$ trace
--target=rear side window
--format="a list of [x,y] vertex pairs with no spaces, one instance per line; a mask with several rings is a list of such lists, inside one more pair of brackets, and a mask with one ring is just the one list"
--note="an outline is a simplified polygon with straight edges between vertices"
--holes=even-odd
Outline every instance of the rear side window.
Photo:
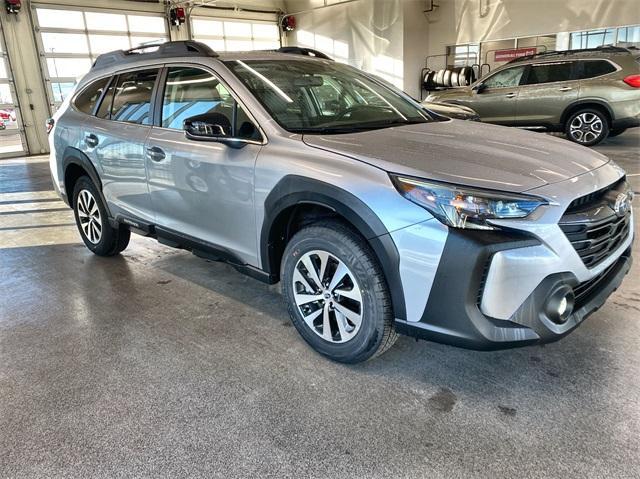
[[553,63],[535,64],[531,65],[525,82],[524,84],[528,85],[567,81],[574,79],[572,62],[559,62],[557,63]]
[[152,123],[151,112],[151,101],[153,90],[158,73],[157,69],[123,73],[118,76],[111,108],[111,113],[110,118],[113,120],[142,125],[149,125]]
[[86,88],[75,98],[74,103],[75,107],[80,111],[87,114],[91,114],[92,113],[96,103],[99,99],[107,85],[110,78],[104,78],[94,82]]
[[578,78],[582,79],[587,79],[596,77],[611,73],[617,70],[610,62],[603,60],[593,60],[591,61],[584,61],[580,62],[580,66]]

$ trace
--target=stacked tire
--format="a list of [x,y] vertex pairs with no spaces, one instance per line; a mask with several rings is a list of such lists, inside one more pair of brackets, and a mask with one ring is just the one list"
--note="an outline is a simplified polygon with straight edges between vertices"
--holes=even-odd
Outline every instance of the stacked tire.
[[471,84],[476,80],[476,75],[474,69],[471,67],[458,67],[453,69],[430,70],[424,73],[423,82],[423,86],[425,90],[433,90],[439,88],[443,88],[469,86]]

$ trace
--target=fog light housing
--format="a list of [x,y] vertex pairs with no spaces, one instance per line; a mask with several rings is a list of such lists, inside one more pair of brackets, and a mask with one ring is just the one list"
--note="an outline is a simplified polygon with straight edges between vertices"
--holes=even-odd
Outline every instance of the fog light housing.
[[552,292],[548,297],[545,306],[545,313],[548,318],[555,323],[561,325],[567,322],[573,311],[575,303],[575,298],[573,290],[569,285],[563,285],[552,291]]

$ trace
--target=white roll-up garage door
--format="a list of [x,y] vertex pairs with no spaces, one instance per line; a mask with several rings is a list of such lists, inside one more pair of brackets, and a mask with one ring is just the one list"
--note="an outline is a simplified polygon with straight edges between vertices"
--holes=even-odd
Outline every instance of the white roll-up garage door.
[[163,15],[138,12],[125,13],[106,9],[85,9],[44,6],[36,5],[34,19],[36,26],[39,51],[42,59],[44,76],[47,84],[49,103],[54,111],[73,88],[78,78],[86,73],[97,56],[104,52],[135,47],[140,45],[167,41],[169,37],[167,21]]

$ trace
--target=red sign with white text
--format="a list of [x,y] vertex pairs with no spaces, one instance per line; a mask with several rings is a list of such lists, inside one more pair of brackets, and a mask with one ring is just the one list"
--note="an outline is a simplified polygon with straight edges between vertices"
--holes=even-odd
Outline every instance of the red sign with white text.
[[514,49],[504,50],[499,50],[495,51],[494,58],[495,62],[504,62],[513,60],[524,56],[536,54],[537,52],[537,47],[529,47],[527,48]]

